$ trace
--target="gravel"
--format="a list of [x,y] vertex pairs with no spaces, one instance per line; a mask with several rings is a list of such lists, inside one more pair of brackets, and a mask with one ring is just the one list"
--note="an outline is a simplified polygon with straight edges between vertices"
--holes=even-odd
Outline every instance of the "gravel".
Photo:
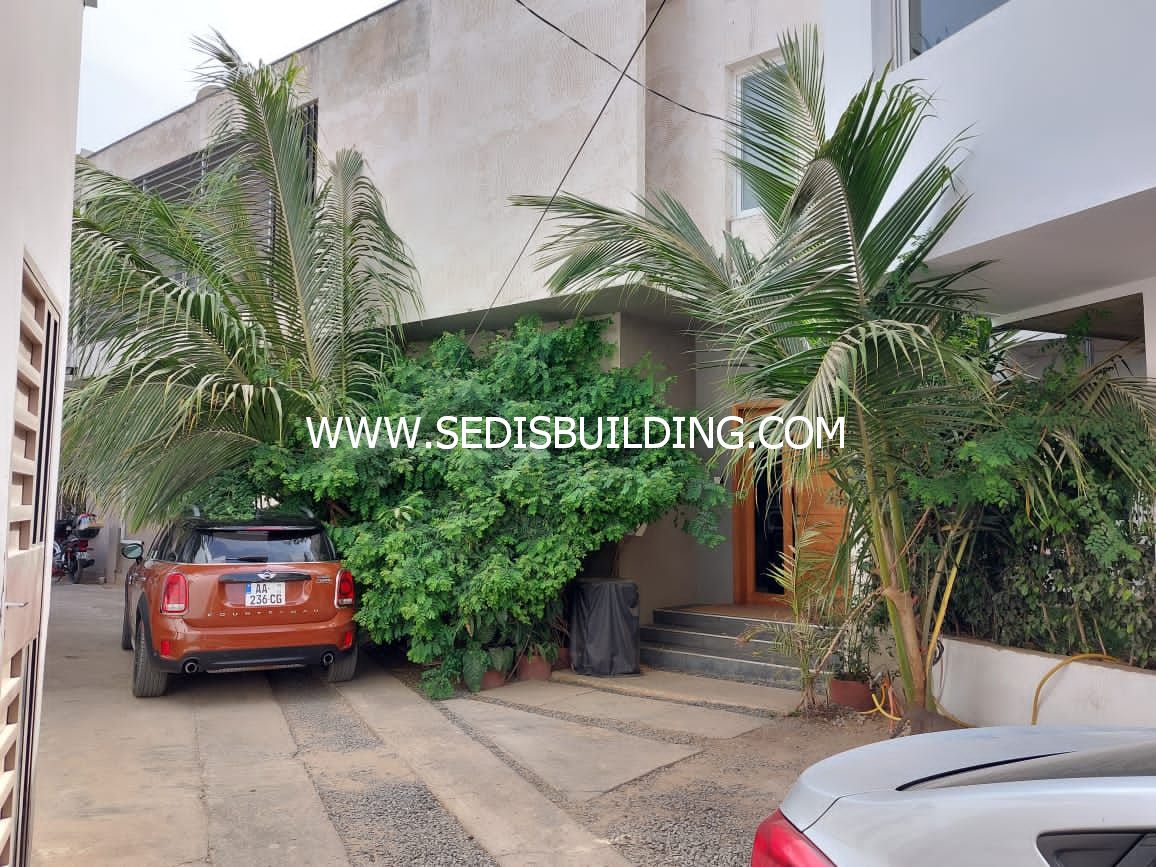
[[677,792],[646,792],[637,795],[629,815],[608,825],[607,836],[628,858],[641,864],[682,866],[717,865],[744,867],[750,863],[750,841],[755,833],[746,816],[735,813],[730,804],[734,794],[722,786],[704,781]]
[[385,747],[337,690],[304,672],[274,672],[268,677],[318,795],[345,847],[351,865],[461,865],[465,867],[488,867],[495,863],[421,782],[415,780],[400,760]]
[[346,847],[351,864],[430,865],[464,865],[471,867],[494,864],[493,860],[472,841],[453,817],[449,815],[423,784],[413,782],[377,782],[355,792],[324,785],[317,785],[318,793]]
[[607,837],[625,856],[639,864],[658,865],[719,865],[743,867],[749,863],[753,830],[746,816],[734,813],[730,803],[734,793],[719,785],[705,781],[676,792],[639,792],[634,796],[630,814],[608,824]]

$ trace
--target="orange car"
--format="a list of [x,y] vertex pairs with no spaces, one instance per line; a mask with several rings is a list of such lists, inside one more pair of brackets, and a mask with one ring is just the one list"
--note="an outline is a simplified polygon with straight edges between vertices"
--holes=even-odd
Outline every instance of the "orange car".
[[126,578],[121,647],[134,651],[132,689],[137,698],[163,695],[170,675],[320,665],[328,682],[340,682],[353,678],[358,657],[353,575],[340,564],[324,528],[315,521],[259,519],[239,522],[186,519],[170,525],[158,536],[146,557],[140,543],[125,543],[121,554],[135,561]]

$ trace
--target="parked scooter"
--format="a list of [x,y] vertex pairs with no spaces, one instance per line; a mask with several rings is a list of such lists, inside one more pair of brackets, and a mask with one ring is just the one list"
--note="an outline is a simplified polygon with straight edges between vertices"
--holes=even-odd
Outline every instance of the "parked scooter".
[[56,520],[53,547],[53,576],[57,581],[67,576],[72,584],[79,583],[83,569],[94,564],[95,559],[89,550],[89,542],[99,534],[100,526],[93,513],[83,512],[75,515],[68,515]]

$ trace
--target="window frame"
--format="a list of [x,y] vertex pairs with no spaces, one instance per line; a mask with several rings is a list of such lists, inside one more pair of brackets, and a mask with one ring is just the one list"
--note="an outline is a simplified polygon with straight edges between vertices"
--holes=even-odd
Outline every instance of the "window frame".
[[1000,4],[974,19],[916,55],[912,55],[911,28],[911,4],[916,0],[891,0],[891,22],[892,26],[891,41],[896,67],[906,64],[922,56],[942,43],[954,37],[968,27],[996,11],[1010,0],[1001,0]]
[[[777,49],[754,56],[730,67],[731,80],[730,84],[734,122],[741,125],[743,81],[758,70],[764,63],[774,65],[782,62],[781,53]],[[748,208],[743,207],[743,191],[744,185],[742,177],[735,167],[729,166],[728,181],[730,186],[728,211],[730,220],[740,220],[762,214],[758,205]],[[732,142],[730,148],[732,155],[736,156],[740,155],[738,142]]]

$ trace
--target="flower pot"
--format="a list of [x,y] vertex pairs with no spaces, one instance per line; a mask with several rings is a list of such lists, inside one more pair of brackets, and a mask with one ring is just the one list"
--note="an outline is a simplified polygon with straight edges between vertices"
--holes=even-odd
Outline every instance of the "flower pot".
[[507,677],[506,673],[495,669],[488,669],[483,675],[481,683],[481,690],[487,690],[503,686],[506,682]]
[[552,670],[551,663],[545,658],[541,656],[527,656],[522,657],[517,663],[516,672],[518,680],[548,680]]
[[569,647],[559,647],[558,655],[552,666],[552,670],[569,670],[571,667],[571,655]]
[[828,696],[830,703],[857,711],[866,711],[874,708],[871,686],[867,683],[857,680],[845,680],[833,678],[828,683]]

